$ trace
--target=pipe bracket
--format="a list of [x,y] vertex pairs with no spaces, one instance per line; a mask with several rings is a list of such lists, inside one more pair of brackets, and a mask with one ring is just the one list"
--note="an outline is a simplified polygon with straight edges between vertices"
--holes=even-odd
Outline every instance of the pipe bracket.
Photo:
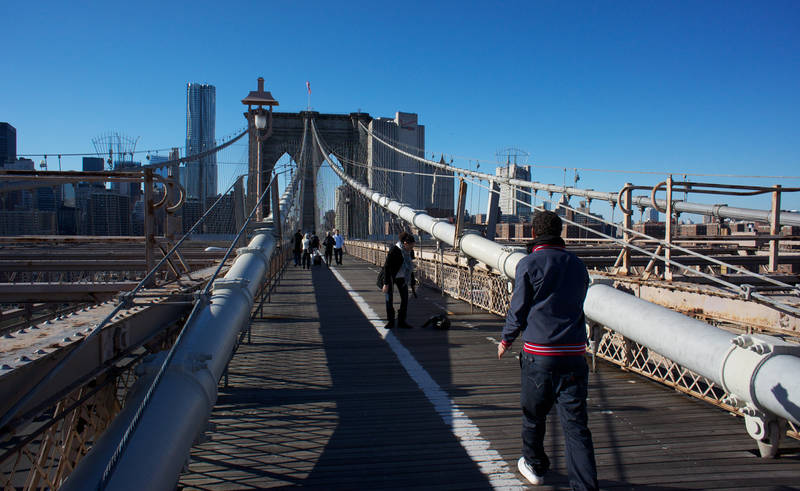
[[[738,408],[745,408],[741,411],[746,414],[756,411],[763,413],[768,412],[757,399],[754,383],[755,378],[762,365],[773,356],[786,354],[800,357],[800,345],[791,344],[777,337],[758,334],[744,334],[731,339],[732,345],[724,357],[720,366],[720,372],[719,379],[722,383],[723,389],[731,395],[725,401]],[[757,418],[758,414],[754,413],[750,415]]]
[[265,265],[269,265],[269,260],[261,247],[243,247],[236,250],[237,258],[247,254],[253,254],[257,256],[262,259]]
[[252,306],[254,299],[248,288],[249,280],[245,278],[231,280],[227,279],[219,279],[214,282],[212,289],[212,293],[223,290],[228,290],[234,292],[241,292]]

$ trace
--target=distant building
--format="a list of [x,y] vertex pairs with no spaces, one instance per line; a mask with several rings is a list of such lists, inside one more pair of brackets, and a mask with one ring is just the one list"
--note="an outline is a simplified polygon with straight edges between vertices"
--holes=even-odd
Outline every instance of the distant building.
[[[416,208],[438,217],[452,216],[454,211],[454,183],[451,172],[439,170],[410,157],[403,155],[370,137],[368,141],[367,158],[367,183],[372,189]],[[425,126],[418,124],[418,115],[414,113],[397,112],[394,118],[375,118],[369,124],[369,130],[381,137],[393,145],[419,157],[424,157],[425,149]],[[370,206],[369,233],[372,236],[385,234],[385,223],[388,219],[386,212]],[[337,208],[337,225],[341,216]],[[389,169],[402,172],[387,172],[382,169]]]
[[[204,223],[204,231],[208,234],[237,234],[234,205],[234,194],[230,193],[221,197],[215,208],[209,214]],[[218,197],[208,197],[206,204],[206,210],[210,209],[214,204]]]
[[643,221],[648,222],[659,222],[659,211],[651,207],[646,209],[644,219]]
[[[130,215],[133,211],[134,204],[141,199],[143,195],[141,182],[116,182],[112,183],[112,190],[120,195],[127,196],[129,204],[128,214]],[[142,166],[141,162],[125,161],[118,162],[115,162],[114,169],[120,171],[140,171]]]
[[[499,205],[502,222],[515,222],[521,219],[525,219],[531,215],[531,198],[528,189],[502,183],[500,183],[500,192]],[[529,181],[531,177],[530,165],[525,165],[509,164],[506,166],[496,168],[496,176],[512,179],[524,180]]]
[[[0,193],[0,209],[11,211],[33,210],[34,205],[34,192],[31,190],[20,190],[8,192]],[[35,163],[29,159],[20,159],[12,162],[7,162],[3,168],[6,170],[20,170],[31,171],[35,170]],[[32,181],[10,181],[6,182],[0,181],[0,188],[9,185],[19,185],[32,184]]]
[[56,224],[56,213],[52,212],[43,212],[35,210],[22,210],[12,211],[4,210],[0,212],[0,235],[6,236],[29,235],[51,235],[56,234],[57,229]]
[[131,210],[130,197],[109,191],[93,192],[89,197],[88,204],[88,235],[111,236],[124,236],[131,235]]
[[[185,200],[184,204],[180,209],[181,217],[182,219],[183,233],[188,232],[200,218],[203,214],[203,207],[199,200],[195,198],[190,198]],[[196,230],[195,233],[201,233],[201,230]]]
[[104,158],[100,157],[83,157],[82,162],[82,170],[85,172],[96,172],[103,171],[105,163]]
[[[452,218],[455,214],[455,180],[453,179],[454,173],[450,171],[429,167],[429,173],[433,173],[432,177],[427,178],[431,183],[431,199],[430,206],[425,208],[429,215],[438,218]],[[445,164],[444,158],[441,157],[439,163]]]
[[12,163],[16,161],[16,130],[13,126],[6,122],[0,122],[0,167],[4,167],[7,163]]
[[[186,133],[186,156],[195,155],[211,149],[215,147],[215,103],[216,99],[215,86],[206,84],[187,83]],[[217,165],[216,154],[186,163],[186,190],[189,197],[199,199],[199,203],[205,203],[207,198],[217,196]]]

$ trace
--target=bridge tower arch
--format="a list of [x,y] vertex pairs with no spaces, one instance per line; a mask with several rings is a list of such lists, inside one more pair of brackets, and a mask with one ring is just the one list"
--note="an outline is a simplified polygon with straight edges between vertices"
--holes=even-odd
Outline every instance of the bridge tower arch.
[[[359,129],[359,122],[367,125],[372,119],[368,113],[332,114],[323,114],[313,111],[304,111],[297,113],[273,113],[273,128],[271,136],[261,142],[263,181],[267,183],[275,165],[284,153],[289,154],[299,167],[298,171],[302,172],[301,191],[301,204],[302,208],[300,228],[305,231],[318,230],[320,226],[317,199],[317,174],[324,159],[314,141],[310,126],[310,122],[305,144],[306,149],[303,153],[303,137],[307,121],[314,118],[320,136],[328,150],[342,157],[347,162],[342,162],[346,173],[361,182],[366,183],[366,169],[347,161],[366,162],[367,138]],[[350,219],[346,220],[347,227],[341,232],[347,237],[366,237],[367,220],[354,220],[352,216],[367,216],[367,209],[358,209],[367,206],[366,200],[359,200],[350,204],[349,211]],[[258,140],[252,132],[249,141],[249,160],[247,198],[248,209],[252,209],[257,201],[255,179],[257,168]],[[265,206],[265,216],[269,211],[269,202]],[[327,190],[332,194],[337,190]]]

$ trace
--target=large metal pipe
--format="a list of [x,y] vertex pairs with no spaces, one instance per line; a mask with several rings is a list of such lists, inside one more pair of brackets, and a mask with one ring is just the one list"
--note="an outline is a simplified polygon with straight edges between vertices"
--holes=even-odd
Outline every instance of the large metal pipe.
[[[781,354],[764,359],[748,373],[730,373],[738,368],[727,363],[731,351],[738,348],[731,343],[735,336],[727,332],[660,306],[645,301],[598,282],[592,282],[583,308],[588,320],[605,326],[647,347],[718,384],[739,387],[747,385],[749,390],[739,390],[735,394],[738,398],[781,417],[800,424],[800,380],[791,375],[800,372],[800,357]],[[498,270],[509,279],[515,279],[517,264],[526,254],[471,233],[458,238],[454,237],[455,227],[372,190],[348,176],[332,161],[317,138],[320,151],[331,167],[341,179],[372,201],[439,240],[451,245],[458,241],[459,249],[466,254]],[[733,379],[748,378],[736,384]]]
[[587,317],[592,321],[610,328],[629,339],[639,343],[721,386],[733,386],[735,396],[787,420],[800,424],[800,379],[793,375],[800,373],[800,357],[789,354],[777,354],[763,358],[759,357],[753,358],[756,366],[748,367],[748,362],[743,360],[738,367],[728,363],[731,353],[744,349],[732,343],[738,336],[602,284],[594,284],[589,289],[584,307]]
[[[209,300],[188,325],[171,362],[166,368],[161,380],[139,422],[137,431],[132,434],[108,483],[108,489],[174,489],[180,472],[198,435],[204,431],[217,395],[217,384],[230,358],[240,331],[247,325],[256,294],[267,273],[269,260],[275,247],[275,239],[272,229],[258,229],[247,247],[243,248],[223,279],[215,281]],[[97,486],[118,444],[136,412],[137,401],[132,401],[125,409],[70,476],[62,489],[84,489]]]
[[[393,146],[373,133],[362,124],[363,129],[375,139],[386,146],[408,157],[435,167],[484,180],[500,182],[514,186],[521,187],[562,195],[584,197],[589,199],[606,201],[616,205],[619,198],[617,193],[588,190],[572,187],[547,184],[525,180],[509,178],[463,169],[423,158]],[[687,213],[739,220],[758,221],[771,223],[771,211],[733,207],[722,205],[709,205],[675,200],[672,207],[676,212]],[[800,225],[800,214],[792,212],[779,212],[779,222],[783,225]],[[653,206],[649,197],[638,196],[632,199],[633,204],[644,208]],[[657,200],[656,204],[662,209],[666,209],[667,204],[666,200]]]

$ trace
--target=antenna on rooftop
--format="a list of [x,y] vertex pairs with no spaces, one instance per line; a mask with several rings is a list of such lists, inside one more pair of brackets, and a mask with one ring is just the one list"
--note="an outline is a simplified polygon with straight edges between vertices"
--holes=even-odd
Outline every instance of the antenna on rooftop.
[[500,150],[496,153],[496,158],[498,163],[507,165],[511,164],[520,165],[526,165],[529,157],[530,157],[529,153],[521,149],[514,147],[507,147]]
[[108,156],[108,166],[109,170],[114,170],[114,154],[118,155],[116,161],[124,161],[126,153],[130,155],[132,161],[136,146],[140,137],[133,138],[115,131],[109,131],[91,139],[92,143],[98,156],[103,157]]

